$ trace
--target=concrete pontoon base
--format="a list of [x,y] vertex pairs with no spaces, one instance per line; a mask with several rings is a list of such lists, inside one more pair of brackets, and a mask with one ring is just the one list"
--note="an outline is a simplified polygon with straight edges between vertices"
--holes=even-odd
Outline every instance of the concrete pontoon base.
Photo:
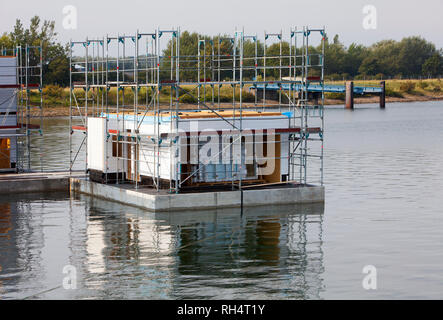
[[[206,192],[178,194],[158,193],[149,189],[139,189],[135,190],[128,185],[108,185],[92,182],[82,178],[70,178],[70,187],[71,193],[81,193],[90,195],[96,197],[142,208],[152,211],[170,211],[196,209],[207,209],[229,207],[240,207],[241,203],[241,197],[240,192],[235,191]],[[323,186],[293,186],[295,187],[272,188],[249,190],[243,190],[243,204],[245,207],[278,204],[290,204],[313,203],[324,202],[325,194]]]
[[81,177],[85,177],[84,172],[30,172],[26,173],[0,174],[0,194],[6,194],[29,193],[42,192],[69,191],[69,178],[73,176],[78,178]]

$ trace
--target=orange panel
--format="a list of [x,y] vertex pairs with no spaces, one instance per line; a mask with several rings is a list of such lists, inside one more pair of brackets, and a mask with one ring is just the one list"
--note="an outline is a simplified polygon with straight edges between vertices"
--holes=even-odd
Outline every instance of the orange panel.
[[3,138],[1,139],[0,140],[0,169],[9,169],[10,167],[10,139],[8,138]]

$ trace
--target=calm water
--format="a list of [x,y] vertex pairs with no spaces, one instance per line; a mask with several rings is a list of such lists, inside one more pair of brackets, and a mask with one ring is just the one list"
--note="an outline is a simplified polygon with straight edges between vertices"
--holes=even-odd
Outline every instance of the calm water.
[[[328,109],[326,113],[325,177],[326,189],[326,204],[247,209],[242,217],[237,209],[156,214],[84,196],[71,200],[67,194],[18,195],[0,198],[0,298],[6,299],[30,297],[34,299],[127,298],[143,299],[186,298],[277,299],[346,299],[443,298],[443,102],[391,104],[384,111],[373,105],[360,106],[353,112],[337,108]],[[64,119],[54,119],[47,122],[45,142],[40,154],[43,158],[33,164],[44,169],[56,165],[61,170],[67,167],[64,139],[68,138]],[[366,264],[377,267],[377,290],[368,291],[362,288],[363,268]],[[65,265],[73,265],[77,271],[77,290],[65,290],[62,286]]]

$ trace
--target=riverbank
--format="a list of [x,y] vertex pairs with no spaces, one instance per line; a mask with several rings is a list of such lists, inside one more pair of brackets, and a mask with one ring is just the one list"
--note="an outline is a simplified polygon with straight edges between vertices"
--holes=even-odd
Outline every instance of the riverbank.
[[[443,101],[443,94],[439,96],[420,96],[408,95],[401,98],[391,97],[386,97],[386,103],[411,102],[437,101]],[[47,118],[65,116],[69,116],[69,107],[63,106],[46,106],[43,110],[43,116]],[[353,99],[355,104],[362,104],[379,103],[379,96],[368,96]],[[329,106],[338,105],[344,105],[344,100],[338,99],[325,99],[325,105]],[[220,108],[232,106],[232,104],[226,103],[222,103]],[[181,106],[188,108],[196,107],[195,105],[191,105],[187,104]],[[244,108],[254,108],[254,104],[247,104]]]
[[[443,101],[443,92],[442,94],[424,95],[405,94],[401,97],[388,97],[388,95],[385,99],[386,103],[416,102],[435,101]],[[360,97],[356,96],[358,97],[354,97],[354,104],[364,104],[379,103],[379,96],[368,96]],[[344,98],[342,99],[325,99],[325,105],[344,105]]]
[[[439,79],[427,79],[425,80],[386,80],[386,103],[425,101],[443,100],[443,82]],[[69,116],[69,89],[55,86],[47,86],[44,90],[44,108],[43,113],[44,117]],[[325,93],[325,105],[344,105],[345,94],[329,93]],[[220,96],[220,108],[230,107],[232,98],[232,89],[227,86],[221,89]],[[360,97],[355,95],[354,104],[360,104],[379,103],[379,95],[368,95]],[[243,98],[246,100],[243,104],[244,108],[254,108],[254,95],[245,87]],[[195,109],[195,104],[192,104],[192,98],[186,94],[182,93],[180,100],[182,109]],[[170,92],[170,88],[165,88],[161,90],[160,99],[161,105],[166,108],[169,106]],[[378,86],[381,81],[373,80],[368,81],[354,81],[354,86]],[[115,105],[116,99],[115,88],[111,88],[108,97],[110,104]],[[133,98],[132,90],[128,90],[124,95],[128,104]],[[212,98],[212,91],[208,89],[206,95],[207,104],[210,105]],[[139,101],[146,101],[146,89],[140,91]],[[277,101],[268,100],[266,104],[270,107],[277,105]],[[329,84],[344,85],[344,81],[326,82]],[[218,96],[213,99],[218,107]],[[218,94],[217,89],[213,93]],[[197,95],[195,91],[193,95]]]

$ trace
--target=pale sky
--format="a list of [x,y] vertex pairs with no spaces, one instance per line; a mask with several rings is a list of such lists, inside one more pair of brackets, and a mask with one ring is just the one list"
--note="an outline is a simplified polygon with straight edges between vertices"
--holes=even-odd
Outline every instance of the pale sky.
[[[105,1],[87,0],[51,1],[47,0],[29,1],[11,1],[1,0],[0,21],[0,32],[10,31],[15,23],[15,18],[20,18],[25,25],[29,25],[29,19],[34,15],[38,15],[45,19],[55,20],[60,41],[67,42],[71,40],[84,40],[87,36],[93,38],[126,33],[133,34],[138,29],[142,32],[151,32],[158,27],[167,29],[178,26],[183,30],[196,31],[210,35],[221,33],[232,33],[235,28],[245,28],[245,33],[263,35],[264,29],[268,32],[279,32],[281,28],[286,33],[293,26],[325,27],[330,38],[337,33],[346,45],[355,42],[367,45],[383,39],[400,39],[406,36],[419,35],[436,44],[437,48],[443,48],[442,32],[443,28],[443,0],[395,0],[391,1],[371,0],[342,0],[330,1],[306,0],[302,1],[294,0],[225,0],[221,1],[201,0],[189,0],[185,1],[175,0],[129,0],[121,1],[111,0]],[[77,8],[78,18],[78,30],[65,30],[62,23],[64,18],[62,10],[65,5],[72,5]],[[362,11],[365,5],[373,5],[377,11],[377,28],[373,30],[364,30],[362,23],[365,16]]]

